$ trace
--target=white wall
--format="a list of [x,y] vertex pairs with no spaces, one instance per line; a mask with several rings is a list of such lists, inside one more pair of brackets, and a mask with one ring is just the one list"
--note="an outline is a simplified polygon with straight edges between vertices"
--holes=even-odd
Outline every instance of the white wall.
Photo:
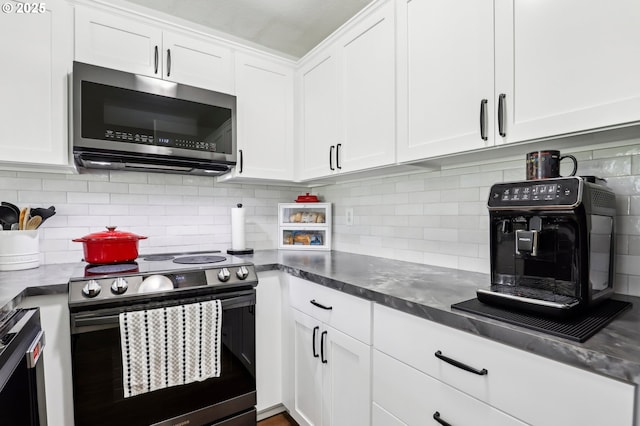
[[241,202],[246,210],[246,245],[255,249],[277,249],[277,202],[291,202],[303,192],[300,188],[259,185],[219,184],[211,177],[151,173],[95,171],[85,174],[71,175],[0,171],[0,200],[12,202],[20,207],[48,207],[54,204],[57,213],[40,227],[41,264],[76,262],[83,258],[82,244],[70,240],[104,229],[108,225],[117,225],[118,229],[149,237],[140,241],[140,253],[206,250],[216,249],[224,251],[231,247],[230,209]]
[[[333,248],[337,250],[489,273],[488,213],[486,204],[490,186],[497,182],[525,179],[525,156],[481,163],[444,167],[439,171],[429,172],[340,184],[319,188],[315,192],[334,204],[334,235]],[[618,214],[617,221],[617,237],[616,292],[640,296],[640,139],[631,145],[612,147],[605,149],[575,149],[564,152],[574,154],[579,162],[578,175],[594,175],[606,178],[609,186],[616,192]],[[345,225],[345,208],[354,208],[354,225]],[[566,175],[571,171],[570,160],[564,160],[561,173]]]

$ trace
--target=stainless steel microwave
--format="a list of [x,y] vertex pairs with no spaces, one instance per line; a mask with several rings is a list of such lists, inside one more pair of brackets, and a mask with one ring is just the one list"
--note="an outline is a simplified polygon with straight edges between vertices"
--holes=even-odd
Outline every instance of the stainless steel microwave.
[[210,175],[218,175],[228,172],[236,161],[236,97],[160,79],[74,62],[73,69],[73,154],[78,167]]

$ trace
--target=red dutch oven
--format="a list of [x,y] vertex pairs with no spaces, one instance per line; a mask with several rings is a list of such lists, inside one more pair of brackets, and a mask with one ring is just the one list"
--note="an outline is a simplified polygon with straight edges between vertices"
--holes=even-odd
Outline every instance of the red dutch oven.
[[148,237],[136,235],[132,233],[117,231],[115,226],[107,226],[107,231],[98,232],[87,235],[81,238],[73,239],[74,242],[82,242],[84,245],[84,258],[86,262],[93,264],[104,264],[133,261],[138,257],[138,241]]

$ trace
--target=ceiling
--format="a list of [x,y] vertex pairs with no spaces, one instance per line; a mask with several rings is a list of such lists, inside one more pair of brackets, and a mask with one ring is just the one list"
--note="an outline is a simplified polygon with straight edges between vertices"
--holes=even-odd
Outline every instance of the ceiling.
[[373,0],[129,0],[130,2],[169,14],[231,35],[288,55],[295,58],[301,57]]

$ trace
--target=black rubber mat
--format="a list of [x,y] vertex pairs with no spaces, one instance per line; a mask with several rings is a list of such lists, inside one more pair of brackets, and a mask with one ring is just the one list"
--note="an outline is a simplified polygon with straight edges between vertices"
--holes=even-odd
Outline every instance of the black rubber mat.
[[567,319],[554,319],[492,306],[481,302],[476,298],[454,304],[450,308],[484,316],[545,333],[583,343],[605,326],[619,314],[632,306],[630,302],[621,301],[612,299],[605,301],[586,312]]

